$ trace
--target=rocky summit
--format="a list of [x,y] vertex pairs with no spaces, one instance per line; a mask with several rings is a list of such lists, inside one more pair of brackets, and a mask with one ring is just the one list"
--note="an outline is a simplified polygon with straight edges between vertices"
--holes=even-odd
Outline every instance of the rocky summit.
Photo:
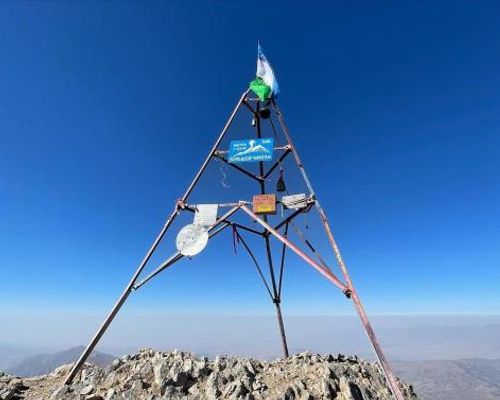
[[[382,372],[378,365],[353,357],[322,355],[304,353],[288,358],[267,362],[249,358],[229,357],[218,357],[213,360],[179,351],[161,352],[150,350],[141,350],[137,354],[125,356],[104,367],[86,364],[71,385],[63,385],[64,378],[70,369],[70,365],[60,367],[48,375],[23,379],[0,373],[0,400],[24,399],[35,400],[155,400],[163,399],[182,400],[198,399],[203,400],[226,399],[264,400],[321,399],[350,400],[393,400]],[[399,382],[407,400],[419,400],[412,387]]]

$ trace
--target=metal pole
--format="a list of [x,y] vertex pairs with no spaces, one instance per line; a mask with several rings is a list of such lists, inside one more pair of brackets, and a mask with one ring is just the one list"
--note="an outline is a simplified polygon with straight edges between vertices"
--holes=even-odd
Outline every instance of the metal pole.
[[255,214],[246,206],[243,203],[240,208],[262,226],[287,246],[299,256],[312,266],[326,278],[339,288],[345,293],[349,291],[347,287],[330,271],[326,269],[315,261],[305,253],[278,232],[273,228],[266,222]]
[[133,285],[133,290],[136,291],[149,281],[160,273],[167,268],[173,265],[178,261],[179,261],[185,257],[178,251],[175,253],[166,260],[152,272],[138,283]]
[[[181,252],[177,252],[166,260],[159,266],[147,276],[138,283],[134,285],[133,290],[136,291],[147,283],[156,276],[185,257],[185,256],[180,253]],[[226,224],[213,232],[209,233],[209,238],[211,238],[229,226],[230,226],[230,222],[226,222]]]
[[[137,269],[129,283],[121,295],[109,314],[100,327],[67,376],[64,382],[66,384],[71,383],[77,373],[97,344],[130,294],[134,286],[137,279],[141,273],[174,219],[179,209],[179,201],[174,211],[167,220],[164,226],[158,235],[153,244]],[[181,199],[181,203],[185,202],[199,180],[206,168],[214,153],[224,137],[233,120],[250,89],[247,89],[241,96],[238,102],[211,150],[201,167]]]
[[388,384],[396,400],[404,400],[404,397],[397,382],[397,380],[388,361],[387,360],[370,322],[359,297],[354,289],[352,292],[352,298],[356,308],[364,326],[367,335],[374,348],[382,368],[385,373]]
[[226,133],[234,119],[242,103],[250,90],[251,89],[247,89],[241,96],[238,102],[220,134],[197,174],[181,199],[183,202],[187,200],[188,197],[198,182],[201,176],[205,170],[208,164],[224,137]]
[[222,162],[237,170],[241,172],[247,176],[259,182],[263,180],[263,178],[261,177],[256,176],[236,164],[231,163],[221,155],[215,152],[214,156]]
[[288,130],[281,112],[275,101],[273,99],[272,103],[285,136],[288,143],[291,147],[294,157],[303,177],[304,180],[310,192],[310,195],[314,196],[315,193],[307,175],[304,168],[297,151],[289,134]]
[[[280,266],[280,270],[278,288],[278,292],[280,299],[281,297],[283,279],[283,276],[285,263],[286,245],[282,243],[282,248]],[[285,238],[287,238],[288,232],[289,223],[287,222],[285,226],[284,235]]]
[[[361,301],[353,284],[345,264],[341,256],[340,251],[337,245],[330,227],[327,217],[318,200],[316,199],[315,204],[328,237],[329,241],[348,287],[352,299],[356,310],[363,324],[365,331],[371,343],[386,377],[389,386],[393,395],[396,400],[404,400],[404,397],[398,385],[394,374],[391,367],[386,358],[365,311]],[[279,121],[286,138],[291,147],[297,164],[300,170],[306,184],[311,194],[315,196],[314,190],[305,171],[303,164],[293,143],[282,113],[277,104],[273,100],[273,105]]]
[[264,179],[267,179],[278,166],[280,166],[286,157],[291,151],[290,147],[287,147],[283,154],[282,154],[273,166],[271,166],[265,174]]
[[[172,265],[176,262],[185,257],[180,252],[176,252],[175,254],[170,257],[148,275],[139,282],[138,284],[134,285],[133,290],[137,290],[145,284],[164,270]],[[209,238],[211,238],[219,233],[224,229],[231,224],[227,219],[235,213],[239,209],[239,205],[229,210],[229,211],[216,221],[217,222],[208,228],[209,232]],[[223,222],[225,225],[216,229],[218,225],[222,224]]]
[[130,294],[137,279],[168,229],[178,212],[178,205],[176,204],[175,210],[169,217],[149,250],[132,277],[129,283],[108,315],[88,345],[72,368],[71,370],[65,379],[64,384],[70,384],[74,378],[107,329],[114,318]]
[[[273,291],[273,302],[275,305],[277,319],[283,351],[285,358],[289,356],[284,325],[281,310],[281,299],[277,288],[272,256],[272,252],[271,250],[269,236],[265,234],[264,239],[270,274]],[[267,176],[264,171],[264,166],[263,162],[259,162],[259,173],[261,178],[263,178],[260,183],[261,195],[266,193],[265,177]],[[257,137],[261,139],[261,122],[259,114],[260,108],[260,102],[257,102],[255,115],[256,117],[256,125]],[[265,214],[264,219],[267,223],[267,217]]]
[[280,330],[280,335],[284,353],[285,358],[289,358],[289,352],[287,344],[287,340],[285,330],[282,314],[280,305],[281,301],[279,298],[278,299],[274,301],[275,306],[277,315],[277,318]]
[[274,269],[271,252],[269,236],[267,234],[264,238],[269,266],[271,273],[271,278],[273,289],[274,295],[273,302],[275,306],[277,313],[277,318],[280,335],[284,356],[286,359],[289,355],[288,348],[283,320],[281,310],[281,300],[276,286],[276,282],[274,274]]

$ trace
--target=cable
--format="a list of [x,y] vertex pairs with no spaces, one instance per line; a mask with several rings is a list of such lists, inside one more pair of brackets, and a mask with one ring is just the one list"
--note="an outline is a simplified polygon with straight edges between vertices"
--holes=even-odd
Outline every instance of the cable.
[[228,188],[230,188],[230,185],[225,183],[227,176],[226,171],[225,173],[225,168],[227,168],[222,160],[217,157],[215,157],[220,163],[221,164],[219,169],[222,176],[221,182],[220,182],[223,187],[227,189]]
[[304,233],[291,221],[290,222],[290,223],[295,230],[299,237],[305,244],[313,253],[314,254],[325,269],[331,272],[330,268],[328,266],[321,255],[312,245],[306,237]]
[[234,228],[234,232],[235,232],[237,237],[239,240],[243,245],[249,254],[254,263],[261,278],[272,300],[274,301],[274,297],[267,282],[257,261],[255,257],[244,239],[236,228]]

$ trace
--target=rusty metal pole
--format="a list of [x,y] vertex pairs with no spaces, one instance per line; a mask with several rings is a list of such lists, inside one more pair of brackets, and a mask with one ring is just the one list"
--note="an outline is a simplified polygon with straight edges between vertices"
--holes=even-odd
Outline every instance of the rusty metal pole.
[[70,384],[74,378],[109,326],[118,312],[126,301],[133,289],[134,284],[157,247],[177,214],[178,210],[177,203],[175,209],[169,217],[149,250],[132,277],[129,283],[104,321],[73,367],[65,379],[64,384]]
[[[316,198],[315,204],[337,261],[342,272],[348,288],[356,310],[361,320],[367,335],[370,341],[385,375],[393,396],[397,400],[404,400],[404,397],[400,389],[395,376],[391,367],[387,360],[358,295],[354,286],[335,240],[325,213],[317,199]],[[283,116],[281,111],[274,100],[273,105],[282,129],[289,144],[291,146],[294,157],[311,195],[315,196],[315,193],[298,153],[293,143]]]
[[244,101],[250,89],[247,89],[241,96],[233,111],[220,134],[201,167],[193,180],[183,196],[181,200],[185,202],[199,180],[218,147],[222,141],[226,133],[233,121],[241,105]]
[[169,217],[149,250],[132,277],[129,283],[104,321],[65,379],[64,384],[70,384],[74,378],[109,326],[125,302],[132,291],[135,284],[139,276],[159,244],[179,211],[179,205],[185,202],[189,196],[205,170],[214,153],[224,137],[239,109],[250,89],[247,89],[241,96],[210,152],[188,188],[180,200],[176,204],[175,210]]
[[241,209],[257,222],[300,257],[312,266],[321,274],[327,279],[339,288],[345,293],[348,292],[348,288],[328,269],[319,264],[294,244],[282,235],[275,229],[270,226],[267,222],[260,218],[244,204],[241,204]]
[[[178,251],[170,257],[148,275],[145,277],[138,283],[133,286],[133,290],[136,291],[149,281],[184,257],[186,257]],[[220,232],[232,224],[226,220],[235,213],[239,208],[239,206],[235,206],[224,215],[213,225],[208,228],[209,232],[209,239],[220,233]],[[225,224],[221,227],[217,227],[221,224]]]

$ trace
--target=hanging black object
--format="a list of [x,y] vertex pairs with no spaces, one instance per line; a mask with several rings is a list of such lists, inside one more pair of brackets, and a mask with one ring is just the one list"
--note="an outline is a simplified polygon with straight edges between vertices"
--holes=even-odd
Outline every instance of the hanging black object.
[[267,107],[265,107],[259,110],[259,117],[263,119],[268,119],[270,117],[271,113],[269,108]]
[[280,173],[279,177],[277,181],[277,189],[276,187],[277,192],[284,192],[286,191],[286,187],[285,182],[283,176],[283,170],[281,170]]

